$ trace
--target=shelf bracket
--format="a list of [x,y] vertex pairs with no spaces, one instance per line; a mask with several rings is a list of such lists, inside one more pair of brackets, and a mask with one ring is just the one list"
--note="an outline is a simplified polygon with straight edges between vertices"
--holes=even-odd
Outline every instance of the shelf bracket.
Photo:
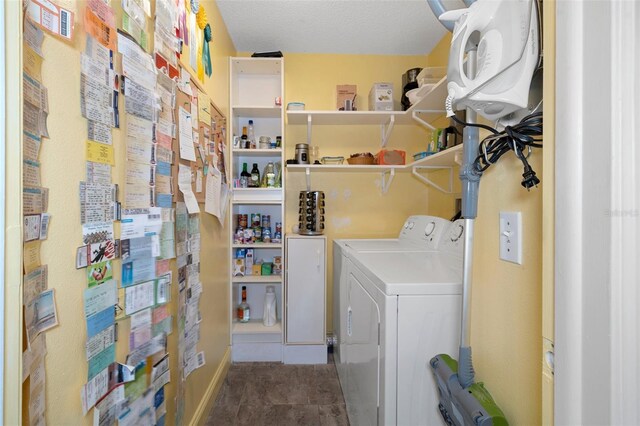
[[307,142],[311,147],[312,128],[312,116],[311,114],[307,114]]
[[[421,181],[426,184],[432,186],[436,189],[446,194],[450,194],[453,193],[453,167],[431,166],[416,166],[412,168],[412,174]],[[423,169],[430,170],[442,170],[449,169],[449,185],[448,189],[442,187],[434,182],[428,178],[420,174],[418,171]]]
[[[381,177],[381,189],[383,194],[386,194],[394,178],[395,174],[395,169],[390,169],[382,172]],[[388,180],[386,177],[387,172],[389,175]]]
[[412,113],[412,118],[432,131],[436,131],[434,130],[437,129],[428,122],[418,115],[421,113],[443,113],[446,111],[434,110],[414,110]]
[[310,168],[306,166],[305,171],[306,179],[306,183],[307,191],[311,191],[311,187],[310,172]]
[[381,146],[383,149],[386,145],[388,141],[394,126],[395,121],[395,117],[396,116],[392,115],[389,118],[389,122],[385,125],[386,124],[381,124]]

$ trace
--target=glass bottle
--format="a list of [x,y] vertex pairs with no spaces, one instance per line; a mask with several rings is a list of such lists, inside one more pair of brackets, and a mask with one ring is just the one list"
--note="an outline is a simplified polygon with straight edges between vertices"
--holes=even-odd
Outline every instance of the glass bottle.
[[253,166],[251,172],[251,177],[249,183],[249,187],[254,188],[258,188],[260,185],[260,174],[257,163],[253,163]]
[[254,129],[253,120],[249,120],[248,125],[248,139],[250,144],[250,148],[252,149],[256,149],[257,148],[256,144],[255,133]]
[[263,174],[261,183],[261,187],[274,188],[275,186],[276,176],[275,167],[273,162],[269,162],[265,167]]
[[245,149],[249,149],[250,147],[250,145],[247,134],[247,127],[245,126],[243,126],[242,130],[241,143],[241,147],[239,148]]
[[247,163],[243,163],[243,169],[240,175],[240,187],[242,188],[246,188],[249,186],[249,182],[251,178],[251,174],[248,172],[247,167]]
[[237,312],[237,317],[238,321],[245,323],[250,321],[250,307],[246,301],[247,297],[246,290],[246,286],[242,286],[242,294],[241,292],[242,302],[238,305]]

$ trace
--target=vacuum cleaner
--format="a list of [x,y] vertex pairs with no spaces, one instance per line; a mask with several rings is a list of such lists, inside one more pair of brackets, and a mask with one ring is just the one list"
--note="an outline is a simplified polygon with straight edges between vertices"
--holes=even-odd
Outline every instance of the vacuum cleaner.
[[[456,109],[466,109],[466,120],[463,135],[463,163],[460,169],[460,178],[462,185],[462,214],[465,224],[465,239],[463,267],[462,321],[458,361],[446,354],[435,355],[429,362],[438,387],[440,412],[447,425],[464,426],[509,425],[506,417],[482,383],[476,383],[470,344],[470,309],[472,276],[474,223],[477,215],[479,184],[483,169],[476,165],[479,149],[479,126],[494,131],[493,139],[502,137],[498,132],[487,126],[476,124],[477,112],[489,120],[503,120],[502,124],[512,123],[528,105],[529,89],[534,72],[539,65],[540,46],[537,2],[533,0],[464,0],[468,8],[446,11],[439,0],[428,0],[432,9],[446,28],[453,31],[447,77],[448,96],[446,102],[447,116],[453,117]],[[529,180],[527,184],[536,185],[536,180]]]

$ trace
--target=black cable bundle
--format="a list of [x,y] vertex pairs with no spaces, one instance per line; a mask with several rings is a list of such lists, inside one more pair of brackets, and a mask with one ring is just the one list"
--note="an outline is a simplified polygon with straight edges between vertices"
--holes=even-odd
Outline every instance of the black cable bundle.
[[[453,120],[463,125],[477,127],[489,130],[492,134],[481,141],[479,145],[478,154],[474,162],[474,166],[478,171],[482,172],[499,160],[501,156],[510,151],[514,151],[515,155],[522,161],[524,168],[522,186],[528,190],[533,186],[537,186],[540,181],[536,174],[527,161],[532,148],[542,148],[542,141],[543,119],[542,112],[536,112],[525,117],[517,124],[505,127],[503,131],[499,132],[492,127],[481,124],[465,123],[453,116]],[[524,150],[528,151],[525,156]]]

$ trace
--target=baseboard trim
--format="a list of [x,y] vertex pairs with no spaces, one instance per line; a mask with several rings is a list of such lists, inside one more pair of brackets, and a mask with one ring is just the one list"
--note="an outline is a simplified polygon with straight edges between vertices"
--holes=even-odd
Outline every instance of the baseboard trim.
[[218,368],[211,381],[202,399],[195,412],[190,425],[194,426],[199,425],[204,425],[210,412],[231,364],[231,347],[228,346]]

